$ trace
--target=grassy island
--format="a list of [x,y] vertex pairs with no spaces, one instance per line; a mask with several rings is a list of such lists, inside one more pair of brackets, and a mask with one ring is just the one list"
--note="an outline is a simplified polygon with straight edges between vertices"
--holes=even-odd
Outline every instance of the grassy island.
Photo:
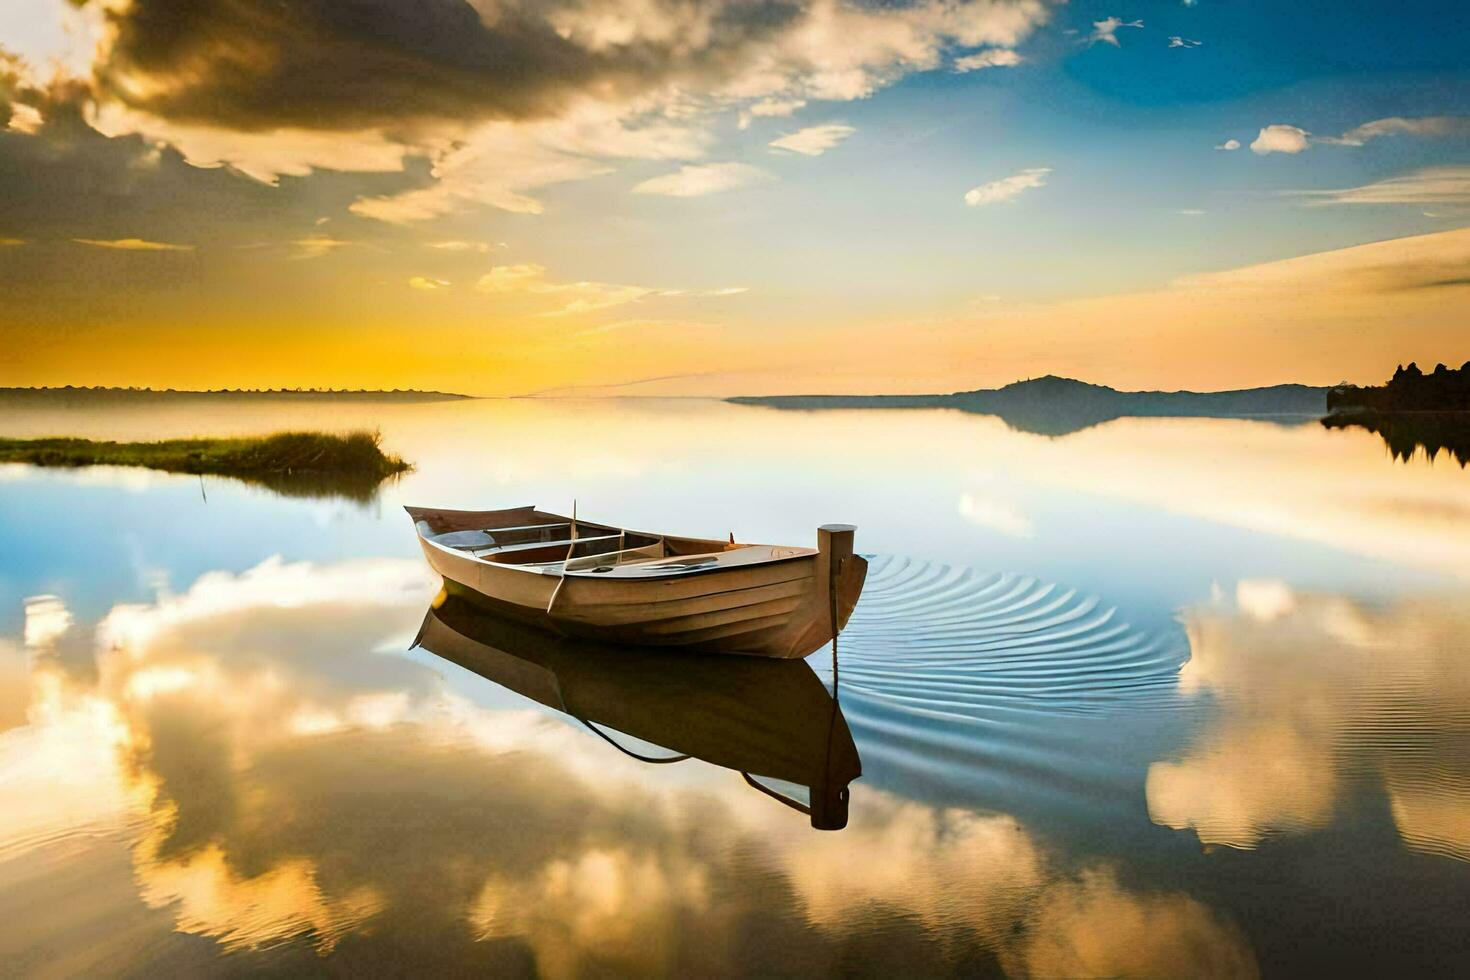
[[289,432],[257,437],[176,439],[154,442],[112,442],[70,438],[0,439],[0,462],[14,462],[53,467],[76,467],[96,465],[138,466],[174,473],[229,476],[293,496],[340,496],[369,500],[384,479],[411,469],[410,463],[382,451],[378,433],[361,431],[341,435],[309,432]]

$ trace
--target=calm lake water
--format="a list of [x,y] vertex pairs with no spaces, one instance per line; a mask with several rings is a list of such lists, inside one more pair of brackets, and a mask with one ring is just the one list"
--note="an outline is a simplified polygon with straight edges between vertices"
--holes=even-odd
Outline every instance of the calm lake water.
[[[778,975],[1218,975],[1470,972],[1470,472],[1443,458],[1396,461],[1373,433],[1253,420],[1122,419],[1056,438],[1012,431],[999,419],[938,411],[793,413],[694,400],[315,405],[261,404],[0,412],[0,434],[134,438],[370,425],[418,468],[370,502],[288,498],[228,480],[106,468],[67,472],[0,466],[0,974],[192,972]],[[629,671],[549,642],[500,635],[443,604],[399,505],[571,508],[586,518],[686,534],[805,545],[822,522],[852,522],[872,563],[867,588],[841,644],[834,711],[829,652],[767,678],[721,660],[683,674],[642,663]],[[825,806],[850,778],[845,828],[831,831],[771,794]]]

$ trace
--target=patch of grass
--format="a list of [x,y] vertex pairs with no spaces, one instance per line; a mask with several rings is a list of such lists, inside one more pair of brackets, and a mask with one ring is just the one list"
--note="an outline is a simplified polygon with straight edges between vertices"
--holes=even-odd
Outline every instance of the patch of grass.
[[379,433],[360,431],[340,435],[309,432],[289,432],[257,437],[180,439],[151,442],[112,442],[70,438],[0,439],[0,462],[17,462],[50,467],[77,467],[95,465],[137,466],[175,473],[227,476],[266,486],[284,494],[303,496],[342,496],[369,500],[382,480],[412,469],[402,458],[382,452]]

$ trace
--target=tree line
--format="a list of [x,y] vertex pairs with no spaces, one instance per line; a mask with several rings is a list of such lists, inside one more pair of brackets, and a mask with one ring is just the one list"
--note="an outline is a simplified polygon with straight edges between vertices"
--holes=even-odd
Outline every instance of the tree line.
[[1373,386],[1342,385],[1331,389],[1327,396],[1328,411],[1470,411],[1470,360],[1457,369],[1452,369],[1440,362],[1431,373],[1425,373],[1413,362],[1398,366],[1391,379],[1385,385]]

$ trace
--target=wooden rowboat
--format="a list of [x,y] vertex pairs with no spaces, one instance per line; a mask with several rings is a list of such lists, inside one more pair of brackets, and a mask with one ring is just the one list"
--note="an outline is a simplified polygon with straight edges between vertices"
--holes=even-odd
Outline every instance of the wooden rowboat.
[[[848,822],[849,784],[862,774],[859,753],[836,698],[807,663],[736,657],[687,657],[672,649],[631,648],[561,637],[498,616],[446,591],[439,593],[427,613],[414,645],[519,694],[568,715],[621,752],[648,764],[670,764],[695,758],[739,773],[747,785],[808,816],[813,828],[839,830]],[[789,795],[780,784],[805,787],[806,794]],[[653,754],[631,739],[665,750]]]
[[805,657],[836,637],[856,604],[866,575],[866,561],[852,552],[854,529],[844,524],[819,527],[816,548],[742,544],[729,540],[687,538],[627,529],[522,507],[495,511],[464,511],[408,507],[428,563],[444,578],[447,588],[498,612],[564,634],[626,644],[674,646],[701,652],[741,654],[785,659]]

